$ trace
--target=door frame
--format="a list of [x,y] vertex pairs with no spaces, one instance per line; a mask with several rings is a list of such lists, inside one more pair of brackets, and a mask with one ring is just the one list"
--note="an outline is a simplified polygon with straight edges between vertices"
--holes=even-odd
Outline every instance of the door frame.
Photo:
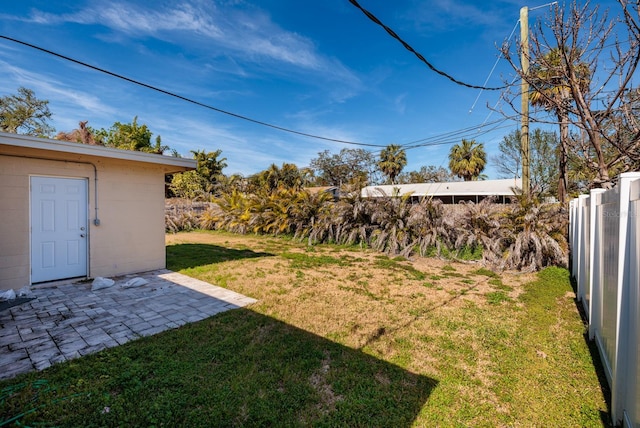
[[86,246],[84,254],[86,262],[86,271],[84,275],[77,276],[66,278],[52,279],[43,281],[39,281],[34,284],[37,284],[51,282],[74,278],[89,278],[90,270],[90,197],[89,177],[67,176],[62,176],[46,174],[28,174],[29,181],[28,192],[29,208],[28,212],[29,220],[29,233],[28,237],[29,245],[29,283],[34,285],[33,278],[33,233],[32,226],[33,228],[32,184],[32,178],[68,179],[82,181],[85,183],[86,236]]

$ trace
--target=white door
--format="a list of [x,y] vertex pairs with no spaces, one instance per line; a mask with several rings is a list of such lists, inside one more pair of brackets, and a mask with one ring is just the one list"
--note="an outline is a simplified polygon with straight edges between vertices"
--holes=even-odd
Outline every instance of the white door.
[[87,276],[87,231],[88,225],[87,180],[81,179],[42,177],[31,177],[31,282],[35,283],[68,278]]

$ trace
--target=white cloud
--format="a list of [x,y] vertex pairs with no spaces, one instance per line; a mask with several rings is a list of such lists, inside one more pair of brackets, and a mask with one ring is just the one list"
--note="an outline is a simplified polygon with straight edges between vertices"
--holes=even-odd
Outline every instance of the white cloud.
[[334,58],[327,57],[318,52],[312,40],[301,35],[282,28],[272,21],[269,15],[261,10],[251,7],[235,7],[231,4],[221,4],[211,1],[171,2],[166,7],[156,8],[157,4],[92,1],[86,8],[73,13],[56,15],[33,10],[30,21],[38,24],[55,25],[68,22],[79,24],[104,26],[115,32],[134,38],[152,37],[181,45],[185,50],[194,49],[202,51],[204,45],[217,55],[228,54],[246,61],[261,63],[265,60],[323,74],[329,78],[357,84],[358,78],[346,67]]
[[394,104],[397,112],[401,114],[404,114],[406,110],[406,101],[407,93],[403,93],[403,94],[397,96],[394,101]]
[[[410,11],[406,16],[407,20],[415,22],[421,29],[429,33],[436,33],[446,30],[450,30],[460,27],[466,28],[470,25],[495,29],[497,26],[502,30],[505,25],[505,14],[508,14],[512,6],[507,2],[503,1],[497,2],[475,2],[452,0],[435,0],[427,3],[419,3],[414,10]],[[513,24],[518,20],[518,9],[513,6]],[[510,5],[505,8],[505,3]]]
[[22,68],[0,59],[0,76],[3,76],[2,81],[11,82],[11,87],[2,87],[3,90],[9,93],[15,93],[20,85],[33,90],[38,98],[48,100],[50,109],[54,115],[55,127],[77,126],[77,116],[112,116],[116,110],[105,104],[96,96],[84,91],[69,87],[52,76]]

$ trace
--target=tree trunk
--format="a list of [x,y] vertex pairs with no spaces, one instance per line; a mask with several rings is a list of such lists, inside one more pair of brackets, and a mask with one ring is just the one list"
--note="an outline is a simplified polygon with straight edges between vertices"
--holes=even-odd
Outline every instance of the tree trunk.
[[557,194],[559,202],[564,205],[567,200],[567,196],[568,182],[567,178],[568,174],[568,164],[567,160],[568,156],[569,134],[569,119],[567,111],[562,109],[558,111],[558,117],[560,124],[560,143],[559,164],[559,173]]

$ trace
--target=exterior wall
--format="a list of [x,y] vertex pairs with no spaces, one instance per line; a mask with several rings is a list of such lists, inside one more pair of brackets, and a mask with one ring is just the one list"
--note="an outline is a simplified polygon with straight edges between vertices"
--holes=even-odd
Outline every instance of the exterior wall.
[[[30,175],[78,178],[86,178],[88,182],[89,204],[88,210],[89,218],[88,238],[89,252],[88,266],[89,277],[110,276],[165,268],[164,221],[164,176],[167,167],[163,165],[138,162],[9,146],[0,146],[0,290],[17,289],[30,284]],[[97,170],[97,194],[99,226],[94,225],[96,201],[94,164]],[[15,156],[56,158],[60,160],[47,160],[19,157]],[[76,163],[72,161],[93,163]]]
[[98,193],[100,226],[91,225],[90,246],[92,250],[90,262],[90,277],[111,276],[128,273],[165,268],[164,181],[164,169],[160,166],[135,164],[122,162],[110,162],[104,173],[99,170]]

